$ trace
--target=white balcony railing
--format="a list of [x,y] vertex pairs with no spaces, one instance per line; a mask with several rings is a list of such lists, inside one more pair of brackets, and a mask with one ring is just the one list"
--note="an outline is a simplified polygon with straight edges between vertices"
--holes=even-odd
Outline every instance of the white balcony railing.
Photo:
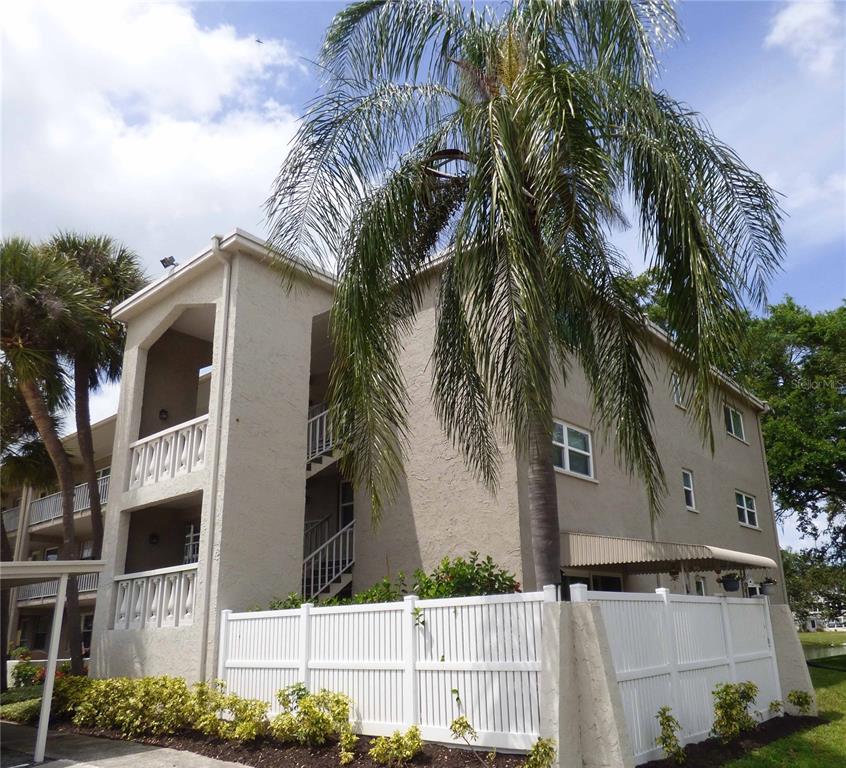
[[205,454],[208,425],[208,413],[194,419],[136,441],[130,445],[130,478],[129,487],[134,488],[151,485],[202,469],[205,463]]
[[[19,587],[17,591],[17,597],[18,601],[25,601],[39,599],[46,599],[56,597],[58,589],[58,580],[53,580],[33,584],[29,584]],[[78,576],[77,579],[78,590],[80,594],[88,592],[96,591],[98,586],[98,573],[91,573]]]
[[[57,519],[62,517],[62,493],[54,493],[36,500],[31,503],[30,509],[29,524],[34,525]],[[74,514],[90,509],[90,495],[87,482],[74,487]],[[98,481],[101,504],[105,504],[108,498],[110,476],[103,476]]]
[[4,528],[7,533],[11,533],[17,530],[19,523],[19,517],[20,511],[19,507],[14,507],[3,511],[2,514]]
[[117,596],[113,620],[115,629],[151,629],[189,625],[193,623],[195,602],[197,563],[116,576]]
[[307,450],[306,461],[308,462],[330,451],[333,446],[332,430],[329,421],[329,412],[327,406],[314,406],[310,413],[316,411],[315,415],[310,415],[307,422]]

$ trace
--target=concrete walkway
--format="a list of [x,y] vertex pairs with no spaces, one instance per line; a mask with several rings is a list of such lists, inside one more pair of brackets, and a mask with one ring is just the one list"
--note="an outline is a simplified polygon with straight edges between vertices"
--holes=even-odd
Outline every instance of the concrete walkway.
[[[51,731],[48,736],[46,754],[50,768],[127,768],[245,768],[242,764],[218,760],[188,752],[125,741],[119,741]],[[7,768],[31,764],[36,735],[35,728],[3,722],[0,726],[0,767]]]

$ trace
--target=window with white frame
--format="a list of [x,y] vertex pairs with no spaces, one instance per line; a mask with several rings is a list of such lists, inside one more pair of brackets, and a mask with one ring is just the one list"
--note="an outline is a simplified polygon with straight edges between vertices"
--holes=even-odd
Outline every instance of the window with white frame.
[[81,543],[80,550],[80,559],[92,559],[93,551],[93,540],[87,540]]
[[701,576],[696,576],[694,584],[695,590],[695,594],[698,596],[706,596],[706,582],[705,577]]
[[102,478],[110,476],[110,467],[105,467],[100,469],[96,471],[96,475],[97,479],[102,479]]
[[354,520],[354,487],[352,483],[347,481],[341,481],[339,491],[339,524],[341,528],[345,527]]
[[761,590],[759,585],[753,582],[748,582],[746,588],[748,597],[756,597],[761,595]]
[[724,405],[724,414],[726,429],[728,433],[740,440],[745,440],[745,436],[742,415],[740,411],[728,405]]
[[684,409],[686,407],[684,403],[681,378],[678,373],[672,372],[670,381],[673,403],[677,406]]
[[553,427],[553,460],[554,466],[563,471],[581,476],[590,478],[594,477],[592,454],[592,441],[590,433],[586,431],[560,421],[555,421]]
[[199,554],[200,530],[200,525],[198,521],[194,521],[186,524],[185,529],[183,564],[189,564],[198,562]]
[[685,501],[685,505],[688,510],[692,511],[696,510],[695,502],[694,483],[694,476],[692,471],[687,469],[682,469],[682,473],[683,489]]
[[737,490],[736,495],[736,505],[738,521],[742,524],[758,528],[758,524],[755,497],[751,496]]

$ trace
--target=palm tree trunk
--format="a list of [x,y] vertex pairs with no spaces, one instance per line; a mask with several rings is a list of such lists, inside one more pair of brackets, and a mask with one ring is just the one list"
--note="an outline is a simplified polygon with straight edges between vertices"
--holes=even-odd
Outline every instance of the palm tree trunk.
[[[59,438],[55,425],[37,385],[31,380],[19,380],[19,388],[56,471],[62,499],[63,540],[61,550],[61,559],[72,560],[77,558],[77,550],[74,521],[74,478],[69,458]],[[71,576],[68,580],[65,616],[70,653],[72,672],[76,674],[83,674],[81,628],[76,577]]]
[[75,415],[76,419],[77,438],[84,467],[85,478],[89,492],[92,533],[92,559],[99,559],[101,555],[104,526],[98,480],[95,467],[93,441],[91,427],[89,401],[89,383],[91,371],[87,364],[77,359],[74,364]]
[[528,452],[528,496],[532,546],[535,570],[536,588],[541,589],[547,585],[559,585],[561,580],[560,537],[556,484],[552,459],[552,447],[549,427],[536,422],[530,429]]

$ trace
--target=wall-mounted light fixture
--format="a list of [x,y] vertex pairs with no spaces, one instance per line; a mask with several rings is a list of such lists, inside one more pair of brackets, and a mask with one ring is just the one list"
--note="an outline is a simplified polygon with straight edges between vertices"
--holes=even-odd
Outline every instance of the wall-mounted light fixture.
[[166,409],[162,408],[159,412],[159,419],[162,421],[166,421],[169,417],[169,413]]

